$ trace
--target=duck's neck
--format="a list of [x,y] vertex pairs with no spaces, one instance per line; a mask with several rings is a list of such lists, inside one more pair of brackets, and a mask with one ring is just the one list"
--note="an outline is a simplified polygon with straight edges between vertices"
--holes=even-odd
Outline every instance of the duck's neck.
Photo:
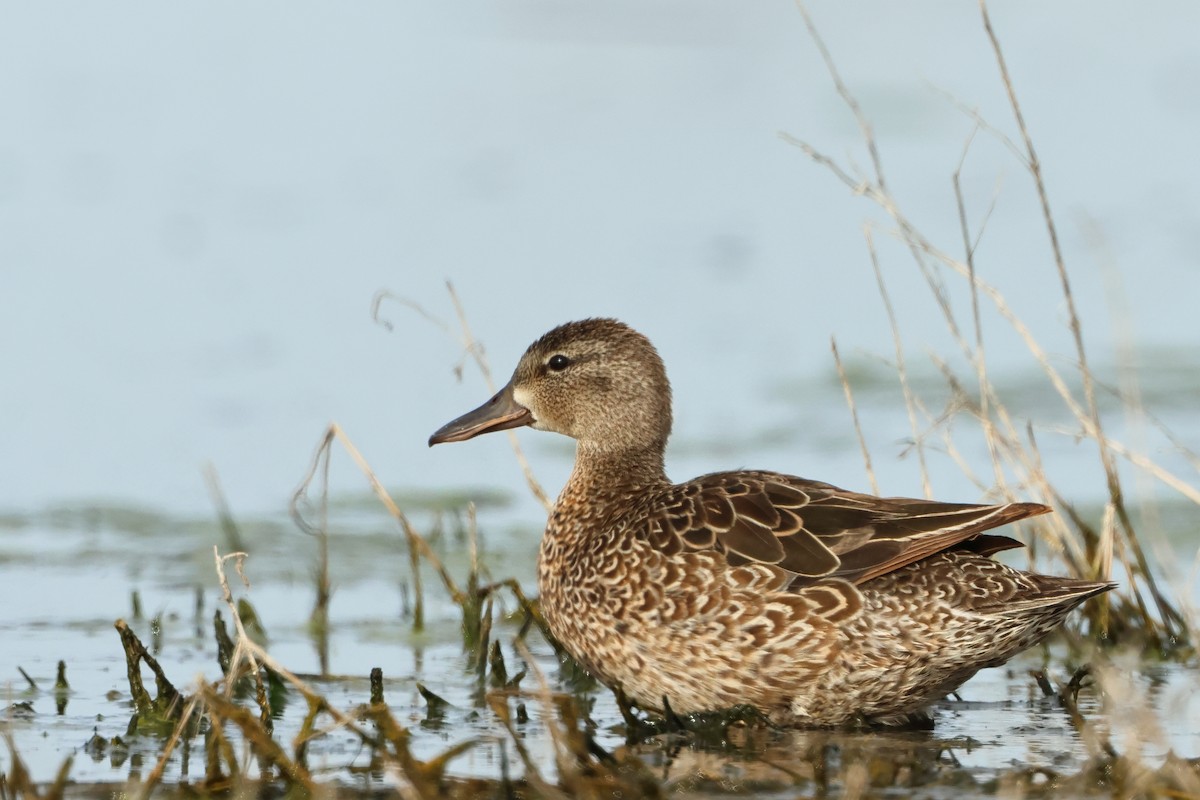
[[585,441],[580,441],[577,446],[574,468],[564,493],[586,492],[595,496],[598,490],[608,490],[608,493],[619,494],[620,489],[641,490],[669,483],[664,467],[663,445],[657,443],[649,447],[617,449],[600,447]]

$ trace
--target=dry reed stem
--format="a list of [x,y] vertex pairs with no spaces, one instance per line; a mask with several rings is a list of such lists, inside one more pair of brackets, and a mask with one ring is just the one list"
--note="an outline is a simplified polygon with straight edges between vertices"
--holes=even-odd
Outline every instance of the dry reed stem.
[[467,507],[467,522],[470,564],[470,570],[472,575],[478,575],[479,571],[478,550],[477,519],[477,510],[474,502],[468,502]]
[[246,588],[250,588],[250,583],[243,570],[244,561],[249,555],[244,552],[237,552],[224,555],[220,554],[218,547],[213,545],[215,568],[222,591],[222,595],[233,619],[238,640],[235,644],[235,650],[230,659],[230,670],[226,686],[226,697],[232,696],[234,680],[232,679],[236,674],[235,665],[243,656],[248,660],[252,671],[257,675],[260,670],[259,664],[255,661],[252,653],[246,653],[242,649],[245,643],[250,641],[242,622],[241,617],[233,598],[224,569],[225,561],[233,560],[238,574]]
[[221,556],[216,546],[214,546],[214,555],[217,573],[225,601],[233,618],[237,637],[234,650],[230,657],[230,669],[226,679],[225,689],[227,698],[232,697],[233,690],[240,671],[240,663],[243,657],[250,663],[250,670],[255,682],[255,698],[260,710],[260,720],[265,727],[269,728],[273,725],[269,698],[261,671],[251,652],[245,650],[246,643],[251,641],[246,632],[237,606],[233,599],[224,571],[224,561],[233,560],[238,574],[246,588],[250,588],[250,583],[243,569],[248,554],[241,552]]
[[[274,659],[265,649],[247,637],[235,604],[230,605],[231,610],[238,633],[238,643],[231,661],[230,675],[226,677],[226,698],[233,681],[233,677],[241,666],[239,662],[244,659],[251,663],[267,667],[300,692],[307,702],[320,702],[323,711],[334,720],[335,726],[321,730],[321,734],[327,734],[342,727],[354,733],[365,743],[374,743],[376,738],[363,729],[354,718],[331,705],[311,686]],[[402,763],[399,754],[388,759],[388,765],[393,776],[401,783],[400,792],[403,796],[417,800],[421,795],[416,787],[418,781],[408,774],[416,762]],[[224,560],[245,555],[233,554],[223,557],[215,550],[218,579],[227,598],[231,595],[222,565]]]
[[[854,178],[832,159],[797,138],[783,133],[784,140],[799,148],[816,163],[825,167],[856,194],[868,198],[882,209],[898,226],[898,235],[912,251],[959,344],[970,357],[974,357],[964,338],[959,335],[941,286],[933,280],[920,253],[927,254],[967,280],[975,297],[982,293],[1018,335],[1086,436],[1098,440],[1110,496],[1121,524],[1122,535],[1133,554],[1138,569],[1131,572],[1131,595],[1140,595],[1139,581],[1150,594],[1159,613],[1160,624],[1147,626],[1146,633],[1152,634],[1161,628],[1169,636],[1176,634],[1183,623],[1178,612],[1161,592],[1129,522],[1111,454],[1117,452],[1194,500],[1200,493],[1142,454],[1121,453],[1103,432],[1095,399],[1095,381],[1082,357],[1079,365],[1084,384],[1084,402],[1080,403],[1024,322],[1014,313],[998,290],[982,279],[970,264],[954,258],[932,244],[910,221],[891,196],[883,179],[878,148],[872,132],[857,103],[844,84],[802,4],[797,3],[814,41],[824,59],[837,92],[855,115],[877,173],[874,181]],[[980,392],[988,395],[988,407],[1008,430],[1014,448],[1020,447],[1007,414],[999,405],[993,388],[985,383]],[[1034,177],[1045,217],[1057,250],[1057,238],[1038,164]],[[1083,355],[1078,316],[1072,312],[1071,323],[1077,351]],[[1055,263],[1065,293],[1070,291],[1059,251]],[[981,4],[994,49],[999,49],[986,16],[986,6]],[[1003,74],[1011,99],[1016,97],[1004,66]],[[1022,134],[1029,145],[1028,129],[1021,118]],[[1029,459],[1014,455],[1015,460],[1030,463]],[[1068,296],[1069,308],[1074,309],[1073,297]],[[1038,479],[1052,492],[1048,480]]]
[[[400,523],[407,538],[414,592],[414,628],[419,629],[423,628],[424,610],[422,581],[415,555],[417,551],[414,540],[417,535],[403,515],[391,500],[358,451],[343,433],[337,423],[331,423],[319,444],[309,468],[292,498],[290,504],[291,515],[301,530],[316,536],[322,543],[327,540],[327,514],[328,476],[332,442],[337,438],[366,475],[376,494],[387,498],[384,504]],[[323,479],[321,494],[321,519],[319,525],[315,527],[309,524],[300,509],[301,502],[307,499],[308,489],[319,470]]]
[[317,787],[311,775],[305,766],[290,758],[279,743],[275,741],[269,729],[248,710],[225,697],[206,684],[202,684],[199,688],[215,724],[223,724],[227,719],[239,728],[254,754],[282,772],[290,782],[300,785],[311,796]]
[[1125,503],[1119,475],[1103,429],[1095,389],[1095,384],[1087,359],[1080,320],[1075,304],[1040,164],[1012,82],[1000,44],[992,25],[985,0],[979,1],[984,28],[992,47],[1001,76],[1028,158],[1028,168],[1033,176],[1065,302],[1067,306],[1069,326],[1074,340],[1088,415],[1099,448],[1100,460],[1106,476],[1110,498],[1147,586],[1155,602],[1163,624],[1168,632],[1177,632],[1176,625],[1183,623],[1173,606],[1161,593],[1151,572],[1141,544],[1137,538]]
[[[328,635],[329,604],[332,596],[332,580],[330,574],[328,508],[328,494],[331,463],[330,453],[327,448],[321,466],[321,498],[319,516],[320,535],[318,537],[319,546],[318,561],[317,596],[314,610],[318,614],[323,638]],[[327,648],[322,648],[321,661],[323,675],[328,671],[328,657]]]
[[535,797],[544,798],[552,798],[564,800],[567,796],[542,776],[535,761],[523,741],[523,737],[517,732],[511,719],[500,715],[496,716],[510,736],[508,740],[516,749],[525,771],[524,780],[536,791]]
[[[496,385],[482,345],[474,336],[469,325],[464,307],[451,281],[445,282],[459,325],[458,341],[464,354],[454,369],[455,374],[461,379],[465,361],[469,358],[474,361],[490,393],[495,393]],[[451,326],[429,313],[420,304],[387,291],[376,292],[372,302],[372,315],[374,320],[391,332],[395,327],[379,314],[383,299],[391,299],[416,312],[433,323],[449,336],[453,337]],[[508,430],[509,442],[530,491],[548,512],[554,504],[536,478],[514,430]]]
[[[1020,485],[1031,484],[1030,473],[1035,467],[1025,451],[1015,439],[999,431],[994,421],[984,406],[984,398],[991,396],[992,400],[988,407],[996,412],[1009,428],[1011,422],[1003,405],[992,394],[988,385],[984,385],[979,402],[974,401],[948,363],[935,354],[930,354],[930,359],[951,389],[958,408],[974,417],[984,431],[994,472],[993,483],[989,486],[976,476],[970,466],[960,459],[955,459],[962,471],[982,490],[1009,501],[1014,501],[1018,499],[1010,487],[1005,470],[1006,465]],[[943,430],[943,438],[949,454],[951,447],[957,453],[953,445],[953,431],[948,421]]]
[[[875,185],[881,194],[890,196],[883,170],[882,161],[872,127],[856,98],[842,80],[836,64],[818,31],[802,0],[796,0],[796,5],[803,18],[809,33],[822,58],[839,95],[853,114],[869,153],[875,178]],[[904,238],[904,242],[931,290],[950,328],[952,336],[958,341],[962,338],[952,312],[949,300],[944,286],[922,254],[922,250],[914,239]],[[827,165],[833,166],[832,159],[825,159]]]
[[818,31],[802,0],[796,0],[796,5],[803,19],[811,38],[816,46],[839,95],[853,114],[869,153],[878,185],[886,190],[886,183],[883,176],[882,164],[871,125],[854,96],[842,80],[833,58]]
[[[1006,91],[1024,146],[1027,167],[1034,179],[1037,193],[1068,312],[1068,321],[1075,345],[1081,374],[1084,384],[1084,391],[1090,414],[1097,431],[1102,428],[1090,370],[1088,366],[1080,319],[1077,311],[1048,196],[1039,160],[1013,85],[1001,47],[990,20],[986,0],[978,0],[984,27],[995,56],[1001,79]],[[1112,464],[1101,445],[1102,457],[1106,470],[1111,468]],[[1115,501],[1119,502],[1120,491],[1117,487]],[[1115,472],[1110,472],[1110,479],[1116,481]]]
[[[328,629],[329,607],[332,596],[332,582],[330,574],[328,513],[328,492],[330,468],[330,452],[327,446],[318,448],[305,481],[293,496],[290,505],[291,516],[301,530],[315,538],[318,543],[318,560],[316,574],[316,595],[309,621],[316,626],[318,658],[322,676],[328,673]],[[300,512],[298,502],[300,496],[307,493],[307,485],[320,471],[321,485],[318,522],[315,526],[309,525]]]
[[990,410],[991,400],[990,381],[988,377],[986,354],[983,342],[982,317],[980,313],[976,277],[975,253],[995,203],[995,197],[981,224],[978,237],[972,240],[961,182],[961,176],[971,144],[978,129],[978,124],[969,135],[952,178],[961,235],[963,239],[964,257],[968,269],[974,339],[974,347],[972,351],[972,360],[976,368],[979,397],[978,419],[981,423],[984,440],[989,452],[997,485],[1004,488],[1004,472],[1000,464],[997,451],[996,433]]
[[[446,285],[455,309],[462,335],[463,346],[472,356],[485,380],[489,392],[495,393],[496,386],[481,345],[479,345],[470,328],[464,308],[451,282],[447,280]],[[527,484],[531,492],[547,511],[553,510],[553,503],[534,475],[531,467],[520,445],[515,430],[507,430],[509,441]]]
[[1002,144],[1019,163],[1025,168],[1029,167],[1027,157],[1018,144],[1011,139],[1008,135],[994,126],[975,108],[969,106],[949,90],[934,84],[929,84],[930,88],[940,94],[952,105],[975,123],[976,130],[982,130],[989,134]]
[[245,549],[242,543],[240,532],[231,511],[220,483],[219,475],[215,467],[210,461],[204,465],[203,471],[206,484],[217,512],[220,525],[226,536],[227,543],[231,550],[239,551]]
[[[422,535],[418,533],[378,479],[369,464],[336,421],[328,427],[308,472],[293,496],[291,503],[293,517],[302,528],[310,529],[299,510],[302,501],[312,480],[323,452],[330,448],[334,440],[338,441],[355,462],[368,481],[376,496],[401,527],[405,534],[411,553],[419,553],[435,570],[455,602],[462,604],[463,594],[437,555]],[[423,608],[419,569],[414,569],[413,577],[418,607]]]
[[9,767],[7,773],[0,773],[0,788],[5,790],[3,797],[7,798],[7,791],[11,789],[14,800],[18,795],[35,798],[39,797],[36,785],[16,747],[15,741],[11,733],[6,730],[3,735],[9,752]]
[[830,158],[803,141],[783,132],[780,138],[803,151],[812,161],[827,168],[854,192],[871,200],[889,215],[898,226],[902,240],[915,242],[919,248],[963,276],[988,298],[1007,323],[1014,329],[1071,413],[1080,421],[1086,435],[1091,436],[1094,429],[1083,409],[1075,399],[1066,381],[1053,365],[1048,354],[1034,337],[1027,325],[1017,316],[998,289],[970,271],[965,264],[938,248],[919,232],[898,207],[892,197],[882,192],[878,185],[854,180]]
[[206,758],[205,781],[211,784],[220,774],[220,766],[223,759],[229,772],[227,779],[232,780],[238,777],[241,772],[240,767],[232,746],[224,732],[223,726],[219,724],[212,724],[209,728],[210,742],[206,742]]
[[[1093,573],[1101,580],[1110,581],[1112,577],[1112,569],[1116,536],[1116,525],[1115,521],[1116,511],[1112,503],[1108,502],[1105,507],[1100,534],[1100,538],[1093,567]],[[1098,599],[1100,610],[1097,616],[1101,631],[1107,631],[1109,627],[1111,610],[1111,601],[1106,592]]]
[[[1084,529],[1084,523],[1078,516],[1073,505],[1067,502],[1049,480],[1031,421],[1025,424],[1025,434],[1027,445],[1023,446],[1020,440],[1015,439],[1010,443],[1013,455],[1029,465],[1027,474],[1032,484],[1036,486],[1038,495],[1047,503],[1058,507],[1063,513],[1049,515],[1037,518],[1041,525],[1047,526],[1052,535],[1046,540],[1076,575],[1088,576],[1086,552],[1080,534]],[[1035,565],[1037,539],[1030,541],[1030,568]],[[1072,529],[1068,520],[1076,525],[1076,529]]]
[[[933,495],[929,472],[926,461],[923,437],[918,425],[916,414],[914,396],[909,380],[899,326],[880,266],[870,226],[865,224],[863,231],[879,292],[889,323],[893,340],[896,360],[896,367],[917,454],[923,492],[926,499],[932,499]],[[877,155],[873,154],[873,158],[877,159]]]
[[[1133,577],[1139,574],[1134,565],[1130,562],[1126,537],[1118,537],[1114,543],[1116,554],[1126,575]],[[1141,593],[1137,592],[1132,594],[1132,599],[1144,626],[1152,631],[1155,627],[1154,618]]]
[[880,489],[872,463],[870,452],[860,424],[853,392],[846,374],[838,349],[835,337],[831,337],[831,348],[837,371],[851,415],[854,429],[862,454],[866,471],[873,493],[880,494]]
[[[1137,437],[1139,446],[1149,414],[1145,407],[1138,367],[1139,358],[1134,340],[1132,316],[1117,263],[1099,225],[1093,217],[1085,216],[1082,221],[1085,243],[1103,274],[1107,301],[1114,334],[1114,343],[1117,378],[1117,388],[1097,383],[1120,401],[1128,427]],[[1141,508],[1146,509],[1149,501],[1151,510],[1156,510],[1152,497],[1142,498]]]
[[[1118,440],[1105,436],[1106,447],[1112,452],[1120,456],[1147,473],[1195,504],[1200,505],[1200,488],[1192,485],[1145,455],[1130,448]],[[1061,426],[1048,426],[1044,429],[1074,439],[1081,434],[1094,439],[1089,431],[1079,431]]]

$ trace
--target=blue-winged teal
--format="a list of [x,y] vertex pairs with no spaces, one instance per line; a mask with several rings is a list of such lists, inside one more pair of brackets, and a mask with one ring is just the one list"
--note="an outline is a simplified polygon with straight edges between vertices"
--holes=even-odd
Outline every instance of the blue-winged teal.
[[664,451],[672,423],[671,392],[662,361],[647,338],[614,319],[590,319],[557,327],[529,346],[508,384],[484,405],[444,426],[430,438],[430,445],[520,426],[562,433],[578,440],[574,469],[548,520],[537,569],[542,613],[559,643],[597,677],[647,708],[661,708],[664,696],[678,713],[753,704],[778,723],[798,725],[899,724],[917,719],[925,706],[949,693],[984,667],[996,666],[1045,637],[1075,606],[1113,586],[1107,583],[1040,575],[1009,568],[989,556],[1020,543],[982,531],[1052,510],[1040,504],[969,505],[871,496],[788,475],[759,471],[723,472],[674,485],[664,473]]

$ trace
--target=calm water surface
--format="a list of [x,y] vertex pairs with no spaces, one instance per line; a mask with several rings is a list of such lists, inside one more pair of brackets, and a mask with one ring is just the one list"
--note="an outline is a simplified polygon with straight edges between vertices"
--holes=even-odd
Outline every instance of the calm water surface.
[[[132,713],[124,661],[112,617],[130,615],[128,591],[138,590],[146,619],[132,623],[176,684],[185,691],[198,679],[214,680],[219,674],[210,620],[219,603],[206,544],[214,538],[197,520],[164,516],[132,525],[116,509],[94,509],[89,518],[32,518],[5,531],[8,557],[3,575],[22,574],[37,587],[20,613],[6,607],[0,625],[8,656],[42,685],[40,692],[12,680],[8,702],[30,704],[7,725],[32,772],[49,780],[65,757],[77,753],[71,774],[79,782],[118,782],[147,774],[158,758],[161,741],[148,735],[131,738],[131,755],[93,754],[81,750],[91,735],[123,736]],[[413,753],[428,758],[471,736],[504,738],[503,730],[473,700],[474,676],[467,668],[458,629],[461,618],[432,573],[425,574],[430,616],[425,633],[412,633],[405,552],[384,534],[392,530],[383,514],[334,514],[331,546],[335,592],[331,615],[329,673],[349,677],[315,682],[333,703],[347,710],[368,700],[367,672],[376,665],[385,671],[387,700],[402,723],[414,726]],[[1083,766],[1088,753],[1062,710],[1042,697],[1027,670],[1043,668],[1042,655],[1031,653],[1002,669],[986,670],[962,689],[963,702],[939,707],[934,733],[834,738],[845,758],[883,751],[933,768],[964,770],[981,785],[1019,764],[1070,774]],[[1142,664],[1137,657],[1117,657],[1112,678],[1121,692],[1102,710],[1094,693],[1083,694],[1083,712],[1112,732],[1121,752],[1159,760],[1171,748],[1177,753],[1198,752],[1200,737],[1192,722],[1200,711],[1195,672],[1181,666]],[[266,622],[271,654],[297,673],[319,673],[320,661],[306,626],[314,595],[310,577],[316,544],[278,520],[247,519],[242,532],[251,543],[249,596]],[[537,528],[507,523],[503,511],[485,516],[481,533],[482,561],[498,576],[513,575],[530,588]],[[747,754],[733,757],[687,752],[665,763],[658,749],[646,753],[666,780],[692,780],[721,764],[731,780],[787,784],[786,776]],[[336,734],[314,745],[311,764],[328,778],[353,783],[345,767],[368,761],[351,736]],[[796,733],[750,753],[799,769],[805,753],[828,742],[817,734]],[[620,748],[619,716],[608,691],[596,690],[593,713],[602,747]],[[454,774],[499,776],[505,755],[491,743],[455,761]],[[552,747],[542,724],[543,710],[530,698],[531,722],[521,728],[543,771],[553,772]],[[424,727],[425,705],[415,689],[418,680],[452,703],[442,726]],[[558,689],[573,685],[539,636],[528,639],[539,667]],[[461,585],[468,567],[466,549],[453,533],[434,543]],[[191,759],[181,751],[172,757],[168,777],[199,779],[203,769],[198,738]],[[303,715],[303,701],[291,696],[275,728],[281,742],[294,738]],[[512,646],[516,624],[499,622],[494,630],[513,674],[523,663]],[[134,567],[141,543],[167,537],[162,562]],[[52,688],[57,660],[66,659],[71,689],[61,711]],[[49,537],[60,544],[60,555],[34,556],[34,544]],[[1057,655],[1049,677],[1061,683],[1069,677]],[[81,600],[77,587],[94,580],[99,589]],[[519,764],[510,760],[509,772],[520,774]]]

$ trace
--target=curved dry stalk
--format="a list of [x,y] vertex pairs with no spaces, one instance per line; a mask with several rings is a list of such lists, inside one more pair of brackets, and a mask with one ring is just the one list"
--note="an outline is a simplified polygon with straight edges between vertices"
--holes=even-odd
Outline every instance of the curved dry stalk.
[[[482,348],[478,343],[470,329],[463,306],[451,282],[447,281],[446,285],[456,311],[462,335],[462,343],[466,351],[471,354],[484,378],[489,391],[494,394],[496,386]],[[519,442],[515,430],[508,430],[507,433],[511,447],[531,492],[547,511],[552,511],[553,503],[535,476]]]
[[[462,356],[454,368],[454,373],[461,379],[465,362],[469,359],[474,361],[490,393],[495,393],[496,385],[482,345],[473,335],[464,308],[452,282],[446,280],[446,287],[455,310],[459,328],[457,339],[462,349]],[[450,325],[428,312],[418,303],[384,289],[374,295],[371,306],[373,319],[389,331],[395,330],[393,324],[381,316],[381,307],[383,300],[390,299],[414,311],[437,326],[448,336],[455,338]],[[507,433],[509,442],[527,485],[531,492],[547,511],[552,510],[553,503],[535,476],[531,466],[523,451],[515,431],[509,429]]]
[[401,527],[408,543],[412,567],[412,577],[414,584],[414,627],[420,629],[423,625],[423,595],[418,556],[424,557],[437,573],[455,602],[461,604],[464,596],[440,559],[427,542],[415,529],[407,517],[391,497],[361,453],[336,421],[327,428],[308,471],[292,498],[290,505],[292,517],[303,530],[312,531],[300,510],[300,505],[307,496],[307,490],[334,441],[338,441],[355,462],[366,478],[376,496]]
[[[302,531],[314,537],[318,544],[314,609],[310,615],[310,622],[315,626],[318,642],[317,648],[321,674],[328,673],[328,629],[329,607],[333,594],[330,572],[328,510],[329,477],[331,465],[329,442],[330,437],[328,429],[321,445],[316,451],[308,473],[289,502],[289,511],[293,520]],[[310,525],[301,512],[299,506],[300,497],[307,497],[307,487],[320,472],[320,499],[317,525]]]
[[372,320],[390,332],[394,332],[395,328],[391,321],[382,316],[382,304],[384,300],[391,300],[411,310],[443,330],[448,336],[452,335],[450,328],[446,323],[426,310],[422,305],[403,296],[394,293],[388,290],[378,290],[372,298],[371,307]]
[[[216,573],[222,590],[222,596],[228,607],[235,625],[238,640],[237,647],[241,647],[242,643],[250,640],[243,626],[240,614],[232,595],[224,569],[225,562],[233,560],[235,565],[235,569],[246,587],[250,589],[250,583],[243,570],[244,562],[248,555],[244,552],[237,552],[221,555],[218,546],[213,546]],[[239,661],[239,653],[236,648],[231,659],[230,675],[236,674],[233,666],[235,662]],[[259,671],[259,665],[253,660],[253,655],[249,653],[248,658],[253,672],[257,675]],[[226,686],[226,697],[232,696],[234,682],[230,679]],[[261,676],[259,680],[261,686]]]
[[854,95],[849,90],[843,81],[833,58],[818,31],[802,0],[796,0],[796,6],[803,19],[809,34],[820,54],[837,92],[851,111],[861,132],[870,157],[878,186],[886,193],[886,182],[884,178],[881,159],[871,125]]
[[570,762],[571,750],[565,735],[554,718],[552,711],[555,706],[548,682],[525,642],[519,639],[513,645],[526,664],[537,685],[537,695],[546,714],[546,726],[554,747],[554,753],[560,775],[560,782],[564,776],[569,775],[573,766]]

